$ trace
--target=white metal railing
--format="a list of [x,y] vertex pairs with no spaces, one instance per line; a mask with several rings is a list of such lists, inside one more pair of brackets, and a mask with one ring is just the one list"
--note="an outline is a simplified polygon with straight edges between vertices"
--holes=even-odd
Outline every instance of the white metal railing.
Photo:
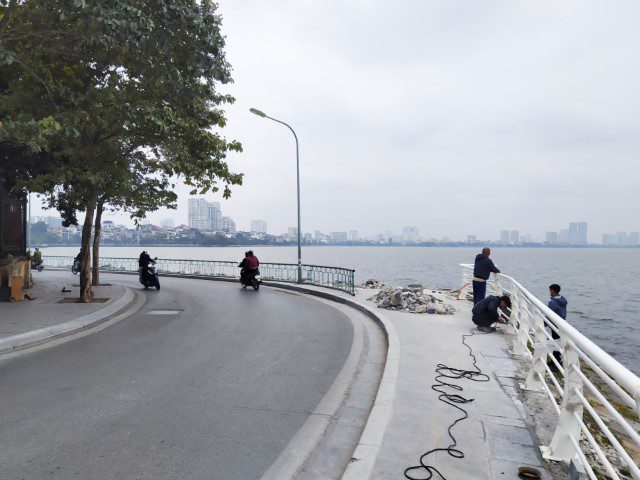
[[[487,282],[487,290],[493,294],[510,296],[512,304],[507,331],[514,334],[512,353],[529,359],[530,363],[524,389],[545,392],[558,416],[555,432],[549,446],[541,447],[545,459],[570,462],[578,457],[591,480],[605,477],[620,480],[630,478],[640,480],[638,450],[640,446],[640,378],[634,374],[560,317],[509,275],[497,274]],[[463,279],[467,289],[472,290],[473,265],[461,263]]]

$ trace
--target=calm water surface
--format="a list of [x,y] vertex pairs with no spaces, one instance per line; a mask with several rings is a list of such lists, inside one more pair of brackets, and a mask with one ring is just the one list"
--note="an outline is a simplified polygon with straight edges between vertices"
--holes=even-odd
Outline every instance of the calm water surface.
[[[546,301],[548,294],[547,286],[558,282],[569,302],[567,321],[636,373],[640,373],[640,249],[536,249],[494,248],[491,257],[502,272],[515,278],[539,298]],[[380,279],[393,284],[421,283],[426,286],[457,288],[461,282],[459,263],[472,263],[478,249],[474,248],[402,247],[304,247],[303,263],[346,267],[355,269],[358,283],[370,278]],[[247,247],[147,247],[150,254],[159,258],[229,260],[240,260]],[[260,247],[253,248],[261,261],[296,263],[296,247]],[[127,247],[102,247],[101,256],[137,257],[142,249]],[[45,255],[75,255],[79,249],[75,247],[50,247],[42,250]]]

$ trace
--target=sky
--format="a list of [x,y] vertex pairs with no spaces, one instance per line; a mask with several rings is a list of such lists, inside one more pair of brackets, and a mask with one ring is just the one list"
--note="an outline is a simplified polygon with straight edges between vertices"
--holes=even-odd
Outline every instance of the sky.
[[[556,1],[398,0],[394,2],[367,0],[219,0],[227,57],[233,68],[234,83],[220,89],[237,97],[234,105],[226,107],[228,123],[221,135],[242,142],[245,152],[229,156],[231,170],[245,173],[244,185],[235,187],[229,201],[211,193],[207,199],[220,202],[223,214],[234,218],[239,229],[248,229],[250,219],[267,220],[269,233],[279,233],[296,224],[295,144],[289,129],[251,114],[248,108],[255,107],[292,125],[300,140],[303,232],[358,230],[362,236],[388,231],[401,232],[403,226],[418,226],[423,237],[465,238],[469,234],[498,239],[500,229],[516,229],[544,240],[544,231],[565,228],[570,221],[589,221],[589,241],[599,242],[601,233],[640,230],[640,31],[637,27],[640,2]],[[154,224],[167,216],[186,224],[188,189],[179,187],[179,210],[153,212],[148,217]],[[126,224],[127,216],[107,216]],[[34,204],[32,216],[41,210]]]

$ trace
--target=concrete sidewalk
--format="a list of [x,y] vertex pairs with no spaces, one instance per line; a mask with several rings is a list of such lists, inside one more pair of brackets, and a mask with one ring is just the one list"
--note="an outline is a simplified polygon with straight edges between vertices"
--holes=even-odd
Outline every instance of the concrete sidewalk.
[[[438,364],[468,370],[473,368],[472,360],[460,337],[474,327],[471,321],[471,302],[464,300],[456,300],[437,294],[458,311],[453,315],[430,315],[381,310],[396,328],[399,337],[401,354],[394,411],[388,426],[371,478],[378,480],[404,479],[404,468],[420,464],[420,456],[428,450],[450,446],[451,442],[447,431],[451,423],[463,414],[454,408],[438,400],[438,393],[432,390]],[[526,423],[526,413],[518,397],[516,376],[517,365],[507,352],[508,345],[506,333],[483,334],[477,332],[466,340],[477,358],[477,366],[491,378],[489,382],[476,382],[466,379],[449,381],[464,388],[461,392],[446,390],[475,400],[462,406],[470,416],[456,425],[453,430],[459,449],[464,452],[464,458],[458,460],[444,452],[437,452],[425,458],[425,464],[434,466],[448,479],[480,480],[517,478],[519,466],[533,466],[544,472],[543,478],[549,479],[533,437]],[[360,302],[373,306],[367,299],[378,291],[359,289],[355,298]],[[414,478],[428,478],[428,471],[421,469],[413,472]]]
[[[120,285],[109,285],[94,287],[95,298],[107,298],[107,302],[86,304],[72,303],[58,303],[66,298],[75,298],[79,297],[78,277],[68,271],[46,271],[33,273],[34,286],[25,292],[33,299],[19,302],[0,303],[0,353],[6,353],[18,348],[22,348],[45,341],[50,338],[69,334],[98,323],[120,311],[133,301],[134,295],[130,289]],[[71,292],[62,293],[63,287]]]

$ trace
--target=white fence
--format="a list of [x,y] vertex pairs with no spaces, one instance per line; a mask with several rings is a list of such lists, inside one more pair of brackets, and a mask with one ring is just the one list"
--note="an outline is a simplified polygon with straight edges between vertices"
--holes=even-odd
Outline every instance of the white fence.
[[[487,287],[489,293],[510,296],[512,304],[507,331],[515,335],[512,353],[530,359],[530,365],[524,387],[528,390],[545,392],[557,414],[555,433],[549,445],[541,448],[544,458],[569,462],[578,457],[591,480],[606,478],[621,480],[629,478],[640,480],[639,456],[640,448],[639,420],[640,416],[640,379],[559,316],[511,277],[499,274],[489,279]],[[470,291],[473,275],[473,265],[461,264],[463,277]],[[554,339],[548,329],[556,333],[559,339]]]

